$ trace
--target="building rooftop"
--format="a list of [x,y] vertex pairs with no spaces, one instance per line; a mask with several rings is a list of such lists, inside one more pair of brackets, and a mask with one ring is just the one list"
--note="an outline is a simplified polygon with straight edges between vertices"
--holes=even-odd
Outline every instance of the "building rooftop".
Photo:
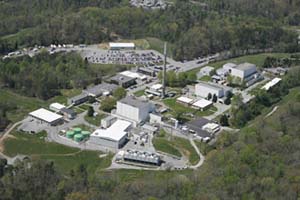
[[193,106],[201,108],[206,108],[206,107],[211,105],[212,103],[212,102],[205,99],[201,99],[192,104]]
[[41,119],[46,122],[50,123],[62,118],[62,116],[50,111],[43,108],[41,108],[39,109],[34,111],[28,114],[36,118]]
[[247,63],[243,63],[238,65],[234,68],[245,71],[251,69],[256,68],[256,65],[255,64]]
[[91,136],[104,138],[109,140],[118,141],[124,137],[127,133],[126,130],[131,126],[131,122],[130,122],[123,120],[118,119],[115,123],[112,124],[109,128],[105,129],[98,129],[94,131],[91,135]]
[[60,109],[65,108],[65,106],[59,103],[52,103],[52,105],[51,103],[49,107],[52,108],[50,107],[57,109],[58,110],[62,110]]
[[136,79],[137,78],[130,77],[126,75],[118,74],[114,76],[110,79],[119,83],[125,83]]
[[209,123],[210,123],[210,121],[204,118],[198,118],[194,120],[189,122],[186,124],[188,128],[189,128],[195,131],[199,136],[204,137],[210,137],[210,133],[209,133],[206,131],[202,129],[202,127]]
[[157,90],[162,89],[163,85],[161,84],[155,84],[151,86],[150,89]]
[[138,73],[130,71],[124,71],[120,73],[122,75],[137,79],[141,79],[142,80],[148,77],[144,75],[141,75]]
[[189,104],[193,102],[193,99],[191,99],[187,97],[182,96],[176,99],[176,100],[181,102]]
[[202,85],[200,86],[208,87],[214,89],[223,89],[228,90],[232,89],[230,87],[215,83],[211,82],[207,82],[201,81],[196,85]]
[[97,85],[96,85],[92,87],[87,88],[84,92],[90,95],[98,96],[105,92],[109,92],[110,93],[117,89],[119,87],[113,84],[106,83],[102,83]]
[[109,44],[110,48],[134,48],[135,46],[135,44],[133,43],[116,43],[110,42]]
[[128,96],[118,101],[120,102],[124,104],[125,104],[135,107],[140,108],[144,107],[149,106],[150,103],[145,101],[143,101],[136,99],[135,98],[131,96]]
[[76,112],[74,110],[67,108],[63,108],[62,107],[61,112],[66,113],[70,115],[76,115]]
[[264,85],[261,89],[264,89],[268,91],[268,90],[277,84],[283,79],[280,78],[275,78],[273,79]]
[[87,97],[88,95],[84,93],[82,93],[78,95],[71,98],[70,99],[70,100],[75,101],[82,99]]

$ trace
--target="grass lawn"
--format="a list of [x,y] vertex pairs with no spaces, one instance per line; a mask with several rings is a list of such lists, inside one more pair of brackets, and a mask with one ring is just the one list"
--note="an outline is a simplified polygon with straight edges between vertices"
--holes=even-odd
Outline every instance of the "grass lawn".
[[48,102],[57,102],[63,104],[65,104],[66,106],[68,98],[81,94],[82,90],[80,89],[62,89],[61,91],[61,95],[57,96],[54,97],[48,100]]
[[84,110],[88,110],[90,106],[86,104],[82,104],[78,106],[80,109]]
[[154,147],[158,150],[164,152],[180,157],[183,154],[188,157],[191,164],[195,164],[199,161],[199,157],[192,145],[190,144],[189,140],[174,136],[171,139],[170,135],[164,134],[159,134],[159,136],[154,137],[153,142]]
[[179,150],[172,145],[170,141],[169,141],[165,138],[155,137],[153,140],[153,144],[156,150],[164,152],[169,154],[174,155],[178,157],[181,157],[181,154]]
[[10,156],[14,156],[18,154],[30,155],[34,159],[40,159],[51,160],[55,162],[59,169],[66,173],[71,169],[73,169],[81,164],[86,165],[89,171],[94,172],[98,168],[105,168],[109,166],[111,161],[112,155],[110,155],[104,158],[99,158],[99,152],[91,151],[81,151],[80,149],[74,148],[69,147],[55,143],[49,142],[45,142],[44,137],[45,139],[46,133],[42,132],[34,135],[30,135],[26,133],[16,131],[11,134],[15,137],[4,140],[4,145],[5,149],[4,153]]
[[7,103],[5,102],[9,103],[11,102],[17,106],[17,109],[15,110],[10,111],[7,113],[8,119],[12,121],[12,122],[16,122],[22,119],[30,112],[41,107],[46,107],[47,103],[44,101],[34,98],[22,96],[20,95],[5,89],[0,89],[0,102]]
[[199,80],[207,82],[211,81],[211,76],[204,76],[199,79]]
[[137,91],[133,94],[137,97],[139,97],[144,95],[144,91],[146,90],[140,90],[138,91]]
[[96,126],[100,126],[101,124],[101,119],[105,118],[106,116],[105,114],[101,113],[96,116],[94,117],[91,117],[87,115],[84,116],[85,120],[91,124],[95,125]]

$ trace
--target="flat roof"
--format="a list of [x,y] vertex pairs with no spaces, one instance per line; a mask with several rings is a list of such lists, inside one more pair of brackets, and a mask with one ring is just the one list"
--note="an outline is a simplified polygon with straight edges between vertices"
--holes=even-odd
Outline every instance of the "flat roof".
[[237,65],[238,64],[232,63],[227,63],[223,65],[223,68],[235,68]]
[[134,80],[137,78],[130,77],[126,75],[120,74],[118,74],[114,76],[110,79],[112,80],[123,83]]
[[282,79],[280,78],[275,78],[273,79],[264,85],[261,89],[264,89],[268,91],[269,89],[279,83]]
[[210,71],[214,70],[214,67],[208,66],[206,66],[202,68],[201,67],[200,72],[206,71]]
[[128,96],[118,101],[121,103],[126,104],[137,108],[141,108],[144,107],[149,106],[149,103],[147,102],[136,99],[135,98],[131,96]]
[[230,87],[215,83],[211,82],[207,82],[201,81],[196,85],[199,85],[210,88],[215,89],[223,89],[228,90],[232,89]]
[[49,108],[50,107],[60,110],[63,108],[65,108],[65,106],[59,103],[56,102],[51,104],[50,104]]
[[109,128],[105,129],[98,129],[94,131],[91,135],[92,136],[107,139],[117,141],[121,140],[127,133],[126,130],[127,129],[131,126],[131,122],[130,122],[123,120],[118,119],[115,123],[112,124]]
[[204,137],[209,137],[212,135],[206,131],[201,128],[208,123],[210,123],[210,120],[203,118],[198,118],[194,120],[186,123],[186,126],[190,129],[194,130],[199,136]]
[[84,93],[82,93],[80,94],[75,96],[69,99],[75,101],[88,97],[88,95]]
[[178,98],[175,100],[185,103],[189,104],[194,101],[192,100],[194,99],[191,99],[187,97],[182,96]]
[[62,116],[50,111],[43,108],[41,108],[39,109],[29,113],[29,115],[42,120],[47,122],[50,123],[62,118]]
[[256,65],[254,64],[249,63],[245,62],[245,63],[240,64],[235,67],[237,69],[245,71],[246,70],[253,69],[251,68],[256,68]]
[[206,107],[211,105],[213,103],[210,101],[205,99],[201,99],[192,104],[193,106],[201,108],[206,108]]
[[90,94],[96,95],[96,96],[108,91],[108,92],[112,92],[118,88],[119,87],[113,84],[106,83],[102,83],[97,85],[87,88],[85,91],[84,89],[84,91]]
[[218,124],[214,123],[207,123],[206,125],[202,126],[202,128],[203,130],[208,129],[209,129],[213,130],[218,128],[220,126]]
[[120,73],[120,74],[133,78],[142,79],[140,80],[147,78],[147,76],[138,74],[138,73],[130,71],[124,71]]
[[115,48],[134,48],[135,46],[135,44],[133,43],[120,43],[122,42],[116,43],[110,42],[109,45],[112,49],[112,47]]
[[161,84],[155,84],[153,85],[149,88],[156,90],[158,90],[162,88],[164,86]]
[[152,126],[148,124],[145,124],[141,127],[147,130],[153,131],[154,132],[158,130],[158,128],[154,126]]

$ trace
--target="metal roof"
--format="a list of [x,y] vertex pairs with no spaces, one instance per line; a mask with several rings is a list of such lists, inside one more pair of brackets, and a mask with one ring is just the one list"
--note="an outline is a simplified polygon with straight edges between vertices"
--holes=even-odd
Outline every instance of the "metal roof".
[[43,108],[41,108],[39,109],[34,111],[28,114],[36,118],[40,119],[49,123],[50,123],[62,118],[62,116],[50,111]]
[[213,103],[210,101],[205,99],[201,99],[192,104],[193,106],[201,108],[206,108],[206,107],[211,105]]
[[275,78],[273,79],[264,85],[261,89],[264,89],[268,91],[269,89],[279,83],[282,79],[280,78]]
[[105,129],[98,129],[91,134],[91,136],[96,137],[102,138],[110,140],[117,141],[121,140],[127,133],[126,130],[130,127],[132,123],[127,121],[118,119],[115,123],[112,124],[109,128]]
[[51,103],[49,107],[51,108],[49,109],[53,108],[58,110],[62,110],[60,109],[65,108],[65,106],[59,103],[52,103],[52,105]]
[[189,104],[190,103],[194,100],[187,97],[182,96],[178,98],[177,97],[177,101],[178,101]]
[[134,48],[135,46],[135,44],[133,43],[114,43],[110,42],[109,44],[110,48]]
[[135,97],[129,96],[126,97],[118,101],[121,103],[126,104],[137,108],[141,108],[149,106],[151,104],[148,102],[143,101],[133,98]]
[[243,63],[238,65],[234,68],[244,71],[254,68],[256,69],[256,65],[255,64],[247,63]]

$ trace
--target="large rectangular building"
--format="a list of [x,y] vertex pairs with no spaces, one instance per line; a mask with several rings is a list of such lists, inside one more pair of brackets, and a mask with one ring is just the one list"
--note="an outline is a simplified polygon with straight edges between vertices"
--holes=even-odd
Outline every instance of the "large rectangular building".
[[127,140],[128,132],[132,124],[132,123],[129,122],[124,120],[117,120],[116,122],[112,124],[109,128],[105,129],[98,129],[91,134],[90,138],[90,142],[103,146],[109,147],[111,148],[118,149],[122,147],[126,142]]
[[252,76],[253,75],[257,73],[257,69],[255,64],[248,63],[244,63],[237,65],[232,63],[228,63],[223,66],[223,69],[227,70],[231,76],[237,77],[241,79],[242,81],[246,80],[247,82],[247,78]]
[[227,95],[231,90],[232,92],[232,88],[222,85],[210,82],[204,82],[202,81],[197,84],[196,83],[195,90],[195,94],[203,98],[207,98],[210,93],[213,97],[214,93],[218,98],[223,98],[221,97],[227,96]]
[[110,42],[109,44],[109,48],[112,50],[120,50],[124,49],[124,50],[128,49],[126,50],[131,50],[135,49],[135,44],[133,43],[116,43]]
[[153,111],[154,110],[154,106],[150,103],[143,101],[138,100],[132,97],[126,97],[117,102],[117,109],[116,114],[128,119],[132,120],[139,123],[146,120],[149,116],[149,113]]
[[126,75],[118,74],[116,75],[110,79],[111,83],[119,85],[120,87],[127,88],[135,84],[136,84],[136,78],[127,76]]
[[63,120],[63,116],[62,116],[50,111],[43,108],[41,108],[39,109],[34,111],[30,113],[29,112],[29,117],[30,116],[36,119],[53,126],[58,124],[62,122]]

